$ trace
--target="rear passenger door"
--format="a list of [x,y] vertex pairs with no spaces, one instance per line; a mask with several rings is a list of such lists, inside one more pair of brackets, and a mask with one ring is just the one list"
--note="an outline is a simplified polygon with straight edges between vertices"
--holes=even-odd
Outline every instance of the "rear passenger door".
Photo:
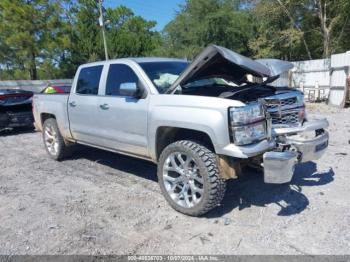
[[[107,71],[106,82],[103,89],[103,93],[99,98],[99,112],[96,120],[100,130],[99,136],[103,139],[104,147],[114,149],[122,152],[136,154],[145,157],[149,156],[147,148],[147,120],[149,97],[147,93],[146,87],[142,85],[141,79],[134,70],[131,65],[120,63],[111,63]],[[138,86],[145,90],[146,94],[143,98],[137,98],[129,96],[124,96],[120,91],[121,86],[125,85]]]
[[97,65],[80,68],[78,76],[74,81],[73,85],[74,87],[69,97],[68,106],[68,111],[71,133],[73,138],[79,141],[98,145],[100,143],[99,136],[100,129],[98,125],[96,125],[96,120],[99,116],[98,103],[98,96],[100,83],[103,70],[103,65]]

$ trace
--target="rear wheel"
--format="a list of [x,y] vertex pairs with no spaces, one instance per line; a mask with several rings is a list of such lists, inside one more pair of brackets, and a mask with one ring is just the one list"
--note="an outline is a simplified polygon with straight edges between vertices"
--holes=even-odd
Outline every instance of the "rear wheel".
[[160,157],[158,167],[158,178],[161,189],[166,199],[173,208],[178,211],[187,215],[195,216],[199,216],[206,213],[220,204],[224,196],[226,187],[226,182],[220,178],[215,154],[204,146],[192,141],[183,140],[171,144],[164,149]]
[[43,139],[46,151],[50,156],[52,158],[55,160],[61,160],[66,157],[67,157],[69,153],[69,149],[64,140],[58,128],[57,124],[56,119],[52,118],[46,119],[43,125]]

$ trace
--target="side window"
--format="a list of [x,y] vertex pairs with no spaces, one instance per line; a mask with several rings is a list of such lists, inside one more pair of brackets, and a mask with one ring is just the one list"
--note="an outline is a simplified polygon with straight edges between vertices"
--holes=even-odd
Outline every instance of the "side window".
[[100,66],[96,66],[88,67],[81,69],[78,79],[76,90],[76,93],[81,94],[97,95],[98,93],[99,84],[103,67],[101,64]]
[[133,70],[128,66],[123,64],[111,64],[109,68],[109,69],[106,86],[106,95],[109,96],[122,96],[120,93],[120,86],[124,84],[134,84],[137,86],[139,80],[137,76]]

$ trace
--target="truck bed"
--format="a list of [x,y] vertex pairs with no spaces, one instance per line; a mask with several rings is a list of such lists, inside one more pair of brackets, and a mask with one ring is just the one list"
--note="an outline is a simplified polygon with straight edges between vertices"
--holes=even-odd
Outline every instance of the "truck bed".
[[45,119],[49,115],[54,115],[56,119],[61,132],[65,137],[71,137],[69,129],[69,122],[68,117],[67,106],[69,94],[35,94],[33,98],[33,113],[36,127],[41,131],[42,129],[42,125]]

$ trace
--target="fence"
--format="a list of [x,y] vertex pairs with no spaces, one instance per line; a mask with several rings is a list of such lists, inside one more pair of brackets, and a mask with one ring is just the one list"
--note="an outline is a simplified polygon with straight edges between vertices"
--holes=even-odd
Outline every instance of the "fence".
[[345,53],[332,55],[330,59],[323,59],[293,62],[294,68],[289,72],[283,74],[278,80],[274,82],[274,86],[290,86],[299,89],[303,91],[307,100],[315,101],[316,100],[327,100],[331,105],[344,106],[349,89],[347,91],[346,79],[349,75],[350,59],[350,51]]
[[71,85],[73,80],[69,79],[57,79],[55,80],[32,80],[4,81],[0,81],[0,89],[5,89],[3,88],[9,89],[13,89],[17,88],[34,92],[40,92],[45,88],[50,85]]

